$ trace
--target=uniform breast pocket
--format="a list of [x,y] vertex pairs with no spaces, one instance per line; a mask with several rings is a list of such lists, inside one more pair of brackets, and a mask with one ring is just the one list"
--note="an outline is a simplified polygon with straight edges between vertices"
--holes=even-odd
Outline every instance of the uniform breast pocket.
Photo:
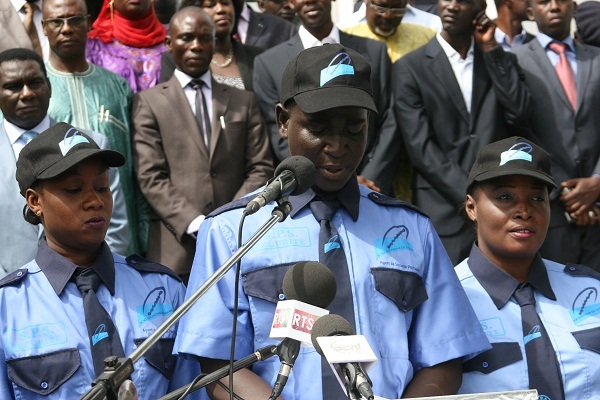
[[594,352],[600,355],[600,327],[574,332],[571,333],[579,345],[582,349]]
[[6,361],[7,367],[8,377],[14,384],[34,393],[41,395],[49,395],[57,389],[74,375],[81,365],[81,361],[78,349],[71,348],[50,353],[9,360]]
[[523,359],[522,353],[519,344],[516,342],[498,342],[496,343],[492,343],[492,349],[480,354],[464,363],[463,366],[463,372],[479,372],[484,374],[488,374],[498,370],[504,367],[512,364]]
[[[174,371],[175,363],[175,358],[172,354],[174,343],[174,338],[162,338],[152,345],[144,355],[145,361],[157,370],[168,379],[171,379]],[[136,346],[139,346],[146,339],[135,339]]]
[[374,278],[375,286],[377,291],[395,303],[398,309],[405,313],[410,311],[428,299],[427,293],[420,275],[410,272],[384,268],[372,268],[371,272]]

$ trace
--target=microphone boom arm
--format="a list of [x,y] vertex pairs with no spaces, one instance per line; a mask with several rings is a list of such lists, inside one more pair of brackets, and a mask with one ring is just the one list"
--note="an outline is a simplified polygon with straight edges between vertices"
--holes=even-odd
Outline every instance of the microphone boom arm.
[[133,372],[133,364],[139,360],[184,314],[188,312],[195,303],[231,269],[274,225],[285,220],[291,211],[291,204],[285,200],[281,200],[272,212],[271,218],[266,222],[217,270],[185,301],[145,340],[133,351],[129,357],[118,359],[118,363],[114,368],[108,367],[102,373],[92,384],[92,388],[82,396],[79,400],[94,400],[106,397],[110,400],[116,399],[115,392],[120,386]]

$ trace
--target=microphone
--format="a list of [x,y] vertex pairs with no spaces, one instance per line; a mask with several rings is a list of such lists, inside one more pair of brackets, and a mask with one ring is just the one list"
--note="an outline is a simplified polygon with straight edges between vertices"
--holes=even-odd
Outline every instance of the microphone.
[[[349,344],[347,343],[332,342],[331,346],[335,352],[339,352],[344,353],[344,357],[358,359],[365,362],[365,353],[372,351],[362,335],[355,335],[352,327],[346,319],[336,314],[330,314],[322,317],[317,320],[313,327],[311,335],[311,340],[317,352],[329,361],[329,357],[325,356],[323,350],[317,340],[320,337],[342,336],[360,339]],[[360,399],[361,396],[369,400],[374,400],[371,380],[359,360],[344,362],[338,363],[346,382],[346,389],[351,399]]]
[[291,195],[297,195],[303,193],[313,185],[315,180],[316,168],[312,162],[305,157],[301,156],[293,156],[285,159],[278,165],[274,173],[275,177],[271,179],[261,193],[248,203],[244,212],[248,215],[253,214],[270,202]]
[[280,396],[291,372],[300,350],[301,340],[309,343],[308,338],[313,327],[320,316],[328,311],[321,309],[328,306],[334,298],[337,288],[334,276],[330,269],[320,262],[298,262],[286,272],[282,286],[286,301],[278,303],[270,336],[278,336],[277,331],[284,332],[285,338],[278,347],[278,352],[281,366],[269,400],[273,400]]

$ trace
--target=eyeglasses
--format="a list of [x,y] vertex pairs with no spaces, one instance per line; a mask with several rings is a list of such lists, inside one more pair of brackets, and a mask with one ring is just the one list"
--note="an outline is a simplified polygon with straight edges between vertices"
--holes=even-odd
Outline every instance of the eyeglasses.
[[43,24],[51,29],[56,30],[61,29],[65,23],[72,27],[78,27],[83,25],[87,23],[89,15],[79,15],[77,16],[73,16],[65,18],[54,18],[46,19],[42,20]]
[[406,7],[400,8],[396,8],[384,7],[379,5],[373,4],[371,0],[368,0],[367,5],[376,13],[383,16],[389,11],[392,17],[401,17],[405,15],[406,11]]

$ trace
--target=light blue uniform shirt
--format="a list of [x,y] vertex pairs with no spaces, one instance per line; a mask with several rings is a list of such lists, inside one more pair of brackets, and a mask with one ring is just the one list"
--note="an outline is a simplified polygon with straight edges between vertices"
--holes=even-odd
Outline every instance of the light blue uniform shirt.
[[[562,376],[566,400],[600,400],[600,274],[590,268],[578,265],[564,265],[538,258],[533,265],[528,281],[533,285],[537,312],[548,334],[557,356]],[[529,389],[528,373],[521,318],[521,309],[512,295],[519,282],[495,266],[474,245],[469,258],[456,266],[456,272],[494,349],[479,355],[466,364],[460,393],[471,393]]]
[[[355,211],[348,212],[349,201],[341,199],[343,207],[331,219],[337,230],[348,262],[357,335],[364,334],[379,360],[369,373],[375,394],[385,398],[399,398],[417,370],[457,358],[468,357],[489,348],[489,344],[456,277],[449,259],[429,219],[397,201],[360,187],[360,191],[356,190]],[[276,302],[282,298],[282,282],[286,271],[298,261],[319,261],[319,226],[308,205],[315,193],[310,190],[302,195],[289,197],[294,211],[286,220],[278,224],[245,255],[241,263],[241,277],[235,357],[239,359],[264,346],[279,343],[269,338]],[[221,360],[229,360],[235,271],[231,270],[195,304],[180,322],[174,351]],[[219,209],[201,225],[198,235],[196,253],[188,288],[188,294],[196,289],[237,250],[238,224],[248,197]],[[287,400],[322,399],[320,356],[313,348],[302,348],[282,395]],[[246,219],[243,234],[244,243],[269,217],[275,204],[270,204]],[[255,364],[252,370],[273,386],[280,367],[278,356]]]
[[[42,240],[36,258],[21,269],[6,277],[0,285],[0,399],[26,399],[75,400],[88,391],[95,376],[84,314],[82,297],[71,277],[77,267],[54,251]],[[118,330],[125,354],[128,355],[164,321],[183,300],[185,288],[181,282],[166,273],[166,268],[138,258],[132,260],[111,252],[105,243],[100,254],[92,266],[103,282],[97,292],[98,300],[112,318]],[[140,400],[156,399],[167,392],[172,374],[171,387],[175,389],[191,381],[199,372],[199,363],[170,357],[176,330],[174,326],[134,366],[135,370],[131,377],[137,388]]]

